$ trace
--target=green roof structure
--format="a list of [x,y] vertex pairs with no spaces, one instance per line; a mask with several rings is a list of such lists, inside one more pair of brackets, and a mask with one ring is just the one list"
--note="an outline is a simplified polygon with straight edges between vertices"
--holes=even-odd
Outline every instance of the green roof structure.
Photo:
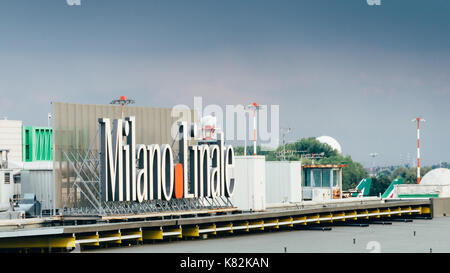
[[23,126],[22,133],[22,143],[23,147],[22,152],[22,159],[24,162],[43,161],[53,161],[53,132],[51,127],[43,127],[27,126]]

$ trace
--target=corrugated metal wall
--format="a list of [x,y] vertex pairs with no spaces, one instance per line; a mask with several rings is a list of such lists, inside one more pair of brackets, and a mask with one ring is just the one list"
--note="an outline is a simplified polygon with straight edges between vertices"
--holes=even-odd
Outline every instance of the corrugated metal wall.
[[55,197],[54,192],[53,173],[52,168],[47,170],[21,170],[21,192],[23,197],[25,193],[35,193],[37,199],[41,204],[42,210],[50,210],[54,208],[54,199]]
[[[56,208],[62,208],[65,203],[68,207],[82,197],[79,192],[71,192],[72,186],[76,175],[67,163],[63,155],[63,151],[87,151],[92,141],[94,140],[93,151],[98,153],[99,145],[99,137],[95,138],[98,127],[98,118],[104,118],[117,119],[122,117],[121,106],[107,105],[94,105],[67,103],[53,102],[53,115],[54,157],[56,204]],[[170,144],[173,148],[174,152],[178,151],[178,144],[173,139],[171,135],[171,130],[172,126],[180,117],[171,117],[172,108],[134,107],[124,107],[124,117],[132,116],[136,116],[136,144]],[[183,116],[185,121],[194,121],[194,111],[185,110]],[[79,158],[80,162],[83,158]]]

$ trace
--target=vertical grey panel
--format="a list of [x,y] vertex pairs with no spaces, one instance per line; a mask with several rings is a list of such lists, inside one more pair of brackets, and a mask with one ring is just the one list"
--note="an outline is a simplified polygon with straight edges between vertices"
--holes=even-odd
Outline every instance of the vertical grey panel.
[[[113,119],[121,118],[121,106],[105,105],[88,105],[69,103],[65,103],[53,102],[54,143],[55,147],[54,151],[55,185],[55,202],[57,208],[61,208],[65,205],[70,208],[81,196],[81,192],[75,192],[72,188],[76,175],[74,171],[63,156],[63,152],[67,153],[79,151],[80,155],[75,156],[80,166],[83,155],[92,143],[92,151],[97,154],[99,150],[99,138],[95,137],[97,133],[98,125],[98,118],[102,117]],[[174,144],[174,141],[171,136],[171,128],[173,123],[177,118],[171,118],[171,109],[167,108],[139,107],[125,107],[124,116],[136,116],[136,125],[137,135],[136,142],[139,144],[166,144],[173,145],[174,151],[178,151],[178,144]],[[191,117],[194,118],[194,112],[191,110]]]
[[163,142],[162,141],[162,135],[160,134],[161,130],[161,123],[157,122],[161,120],[161,109],[157,109],[154,111],[155,117],[155,124],[154,131],[156,135],[155,136],[155,144]]
[[22,186],[21,191],[22,195],[26,193],[35,193],[37,199],[41,204],[43,210],[48,210],[53,209],[53,196],[54,189],[51,181],[53,181],[53,174],[52,170],[21,170],[21,180]]

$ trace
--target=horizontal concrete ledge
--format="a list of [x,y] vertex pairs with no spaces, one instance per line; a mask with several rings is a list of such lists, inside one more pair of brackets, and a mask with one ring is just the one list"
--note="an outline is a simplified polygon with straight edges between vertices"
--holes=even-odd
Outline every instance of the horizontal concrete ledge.
[[169,226],[173,226],[177,225],[176,220],[153,220],[151,221],[125,222],[115,223],[104,223],[83,225],[63,226],[64,233],[83,233],[90,232],[105,231],[125,229],[147,228],[156,227]]
[[54,227],[50,228],[46,228],[28,229],[21,230],[11,231],[0,232],[0,238],[10,238],[17,237],[38,236],[59,235],[64,233],[64,229],[61,227]]
[[50,218],[37,218],[17,219],[8,219],[0,220],[0,227],[16,226],[33,225],[45,223],[53,220],[55,218]]

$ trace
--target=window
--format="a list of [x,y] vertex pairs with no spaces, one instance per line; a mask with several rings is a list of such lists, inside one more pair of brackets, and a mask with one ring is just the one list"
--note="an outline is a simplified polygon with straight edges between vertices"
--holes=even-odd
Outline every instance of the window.
[[321,187],[325,188],[336,187],[338,186],[339,178],[339,170],[334,170],[330,168],[314,168],[312,169],[303,169],[303,187]]
[[338,170],[333,170],[333,187],[338,187],[338,179],[339,179],[338,175],[338,173],[339,175]]
[[329,169],[322,169],[322,187],[331,187],[331,170]]
[[4,176],[4,184],[10,184],[10,173],[5,173]]
[[311,187],[311,181],[310,170],[308,169],[304,169],[303,172],[303,185],[306,187]]
[[313,169],[312,171],[313,181],[312,186],[315,187],[321,187],[322,185],[322,179],[321,175],[322,173],[320,169]]
[[21,178],[20,174],[17,174],[13,176],[13,179],[15,184],[19,184],[21,182]]

